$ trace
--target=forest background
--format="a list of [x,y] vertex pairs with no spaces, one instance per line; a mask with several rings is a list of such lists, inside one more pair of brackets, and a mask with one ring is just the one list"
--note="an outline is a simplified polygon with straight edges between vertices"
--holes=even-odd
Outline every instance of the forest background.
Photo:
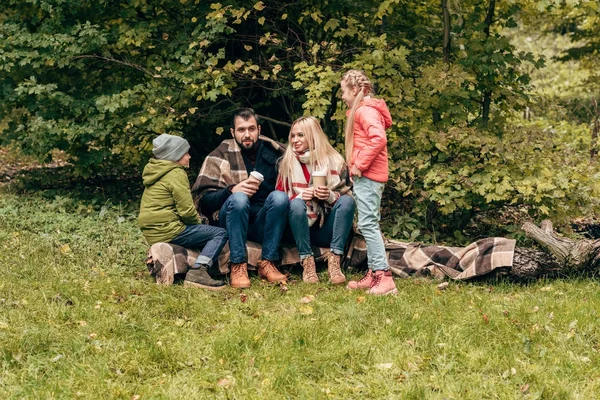
[[391,176],[385,193],[384,216],[386,233],[399,239],[464,243],[481,236],[517,235],[518,222],[549,217],[565,229],[577,218],[597,218],[600,189],[596,141],[600,124],[600,75],[597,67],[600,56],[600,6],[596,0],[497,0],[375,1],[246,1],[152,0],[4,0],[0,6],[0,144],[48,163],[53,157],[69,161],[68,176],[89,179],[96,176],[133,171],[136,180],[150,154],[152,138],[164,132],[182,135],[192,143],[192,178],[204,156],[229,135],[230,115],[238,107],[253,107],[263,118],[263,134],[286,142],[290,122],[303,114],[319,117],[333,144],[343,151],[344,108],[338,96],[341,73],[350,68],[363,68],[375,83],[379,97],[386,99],[395,123],[388,132]]

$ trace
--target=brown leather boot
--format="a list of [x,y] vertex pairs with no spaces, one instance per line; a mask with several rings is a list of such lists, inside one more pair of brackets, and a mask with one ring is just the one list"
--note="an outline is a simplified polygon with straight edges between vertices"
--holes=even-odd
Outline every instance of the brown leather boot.
[[242,262],[244,263],[231,264],[230,283],[231,287],[236,288],[249,288],[251,285],[250,278],[249,280],[247,269],[247,262]]
[[316,268],[314,256],[310,256],[305,258],[300,262],[303,268],[302,278],[304,282],[309,283],[318,283],[319,281],[316,271]]
[[333,254],[335,253],[330,253],[328,260],[328,269],[329,279],[331,283],[335,285],[338,284],[342,284],[346,282],[345,276],[341,270],[341,255]]
[[284,281],[287,281],[287,277],[278,270],[273,262],[269,260],[259,260],[258,263],[258,273],[261,278],[265,278],[268,282],[272,283]]

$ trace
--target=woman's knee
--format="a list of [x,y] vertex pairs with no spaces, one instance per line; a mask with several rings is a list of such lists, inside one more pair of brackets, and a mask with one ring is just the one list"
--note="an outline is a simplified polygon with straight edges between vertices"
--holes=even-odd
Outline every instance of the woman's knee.
[[355,202],[352,196],[347,195],[343,195],[337,200],[336,204],[339,203],[339,209],[343,212],[350,213],[354,213],[355,207]]
[[305,216],[307,208],[306,207],[306,202],[301,199],[297,198],[292,200],[289,203],[289,214],[292,215],[301,215]]

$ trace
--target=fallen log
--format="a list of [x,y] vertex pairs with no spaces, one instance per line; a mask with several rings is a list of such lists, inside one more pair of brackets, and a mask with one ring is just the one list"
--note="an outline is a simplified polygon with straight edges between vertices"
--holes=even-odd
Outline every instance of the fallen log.
[[[525,276],[529,275],[532,277],[557,273],[562,274],[566,274],[576,272],[596,270],[600,265],[600,239],[592,240],[588,239],[576,240],[566,238],[555,233],[551,221],[545,219],[539,227],[530,222],[525,223],[521,228],[529,238],[533,239],[537,243],[551,255],[552,259],[537,258],[537,253],[528,263],[525,259],[512,266],[518,266],[519,272],[523,272]],[[520,265],[524,261],[526,261],[524,265]]]

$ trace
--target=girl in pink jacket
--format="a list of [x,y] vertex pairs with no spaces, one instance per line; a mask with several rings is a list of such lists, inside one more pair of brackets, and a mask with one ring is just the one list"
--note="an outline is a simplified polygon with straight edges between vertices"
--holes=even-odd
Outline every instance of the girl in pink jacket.
[[350,70],[344,74],[341,83],[342,99],[348,108],[345,134],[346,158],[354,184],[353,188],[358,214],[358,227],[366,242],[367,248],[368,270],[365,276],[357,281],[349,281],[347,288],[367,290],[369,294],[379,295],[396,294],[397,290],[387,260],[384,244],[379,225],[381,199],[385,184],[388,179],[387,137],[385,131],[392,125],[392,119],[384,100],[371,97],[373,85],[362,70]]

